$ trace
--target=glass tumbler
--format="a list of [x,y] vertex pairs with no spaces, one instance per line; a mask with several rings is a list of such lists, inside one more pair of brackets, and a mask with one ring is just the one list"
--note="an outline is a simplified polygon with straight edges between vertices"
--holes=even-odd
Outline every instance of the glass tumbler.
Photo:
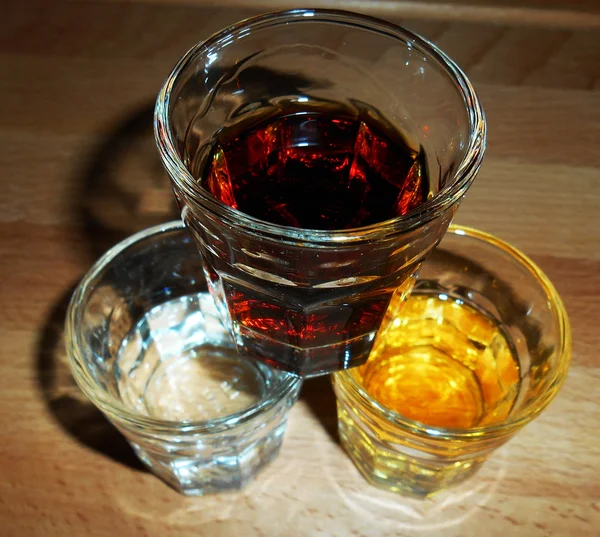
[[[486,122],[478,97],[463,72],[444,53],[423,38],[390,23],[348,12],[301,9],[269,14],[241,22],[194,46],[177,64],[158,95],[155,114],[155,138],[184,219],[195,237],[204,262],[209,288],[239,350],[269,364],[306,377],[355,366],[365,361],[394,292],[404,293],[410,288],[411,276],[441,238],[479,169],[485,149]],[[298,114],[321,112],[355,118],[364,114],[398,134],[415,150],[423,151],[431,192],[425,202],[404,215],[370,225],[345,229],[311,229],[267,222],[237,210],[208,193],[201,184],[215,141],[223,131],[234,132],[291,110]],[[246,152],[223,153],[225,161],[247,170],[260,170],[276,157],[278,163],[290,153],[272,151],[270,137],[259,135]],[[304,131],[293,148],[303,147],[307,155],[301,166],[320,166],[319,157],[309,153],[323,133]],[[312,197],[325,197],[335,204],[337,193],[330,185],[318,185],[319,173],[315,171]],[[376,139],[365,158],[384,158]],[[258,199],[267,198],[273,193],[268,189],[252,194]]]
[[[342,444],[356,466],[369,482],[379,487],[414,496],[428,496],[459,483],[476,472],[495,450],[541,413],[556,395],[566,377],[571,355],[571,335],[569,321],[562,302],[550,281],[532,261],[510,245],[490,235],[473,229],[451,226],[441,243],[421,267],[409,303],[381,330],[372,355],[365,366],[334,374],[333,381],[337,399],[338,425]],[[387,369],[387,383],[396,371],[395,402],[401,401],[408,411],[403,414],[373,396],[378,386],[367,389],[368,378],[379,364]],[[418,299],[424,300],[422,310],[405,311]],[[416,409],[423,421],[406,417]],[[451,428],[438,423],[452,423]]]
[[266,464],[279,453],[289,410],[297,398],[301,384],[300,379],[286,372],[273,369],[239,355],[230,336],[221,323],[213,300],[207,290],[200,256],[188,231],[180,221],[149,228],[129,238],[108,251],[91,269],[75,290],[69,307],[66,324],[67,350],[74,379],[86,395],[124,435],[140,459],[161,479],[184,494],[195,495],[242,487]]

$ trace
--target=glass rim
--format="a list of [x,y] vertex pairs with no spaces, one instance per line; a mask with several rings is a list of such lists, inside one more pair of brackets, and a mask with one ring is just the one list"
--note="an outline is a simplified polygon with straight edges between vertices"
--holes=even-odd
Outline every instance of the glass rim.
[[[466,75],[457,64],[435,45],[421,36],[392,23],[366,15],[340,10],[316,9],[295,9],[270,13],[246,19],[219,32],[193,46],[178,62],[166,80],[157,97],[154,116],[154,127],[155,139],[161,159],[173,182],[195,203],[208,208],[224,221],[246,229],[283,239],[313,243],[332,242],[338,244],[366,241],[390,234],[407,231],[435,219],[460,199],[472,182],[482,162],[486,145],[487,124],[482,106],[476,92]],[[232,208],[215,198],[202,188],[187,169],[179,156],[171,132],[170,114],[172,91],[181,76],[201,57],[230,43],[232,34],[242,36],[250,31],[292,23],[307,23],[313,21],[336,24],[377,33],[404,43],[410,42],[412,46],[436,62],[454,83],[463,100],[469,120],[469,138],[465,155],[453,175],[453,181],[430,199],[406,215],[397,217],[378,223],[352,229],[330,230],[305,229],[275,224],[253,217]]]
[[184,421],[158,419],[138,413],[127,407],[116,397],[100,389],[86,365],[86,346],[78,329],[83,311],[87,304],[87,299],[94,290],[95,281],[116,257],[135,245],[150,238],[175,231],[180,232],[187,229],[182,221],[177,220],[153,226],[130,236],[114,246],[98,259],[80,281],[72,295],[67,312],[65,324],[65,338],[69,365],[75,381],[89,400],[105,413],[122,423],[142,428],[151,428],[159,433],[171,434],[192,433],[214,433],[229,430],[252,421],[260,415],[277,406],[302,385],[302,379],[289,373],[276,371],[287,375],[272,392],[261,398],[257,403],[237,412],[213,419]]
[[553,354],[558,355],[559,365],[549,386],[534,400],[537,404],[533,409],[531,403],[519,409],[512,415],[497,423],[469,428],[451,428],[429,425],[405,417],[379,403],[363,389],[353,376],[350,369],[333,373],[336,382],[340,383],[342,390],[349,392],[350,396],[358,399],[360,403],[384,418],[402,431],[433,438],[465,440],[482,437],[504,436],[522,427],[537,417],[553,400],[566,379],[571,359],[572,336],[569,319],[562,300],[554,286],[545,274],[531,259],[518,249],[506,242],[488,233],[473,228],[452,224],[446,232],[459,236],[464,236],[484,243],[510,255],[513,260],[527,270],[545,292],[559,327],[560,341]]

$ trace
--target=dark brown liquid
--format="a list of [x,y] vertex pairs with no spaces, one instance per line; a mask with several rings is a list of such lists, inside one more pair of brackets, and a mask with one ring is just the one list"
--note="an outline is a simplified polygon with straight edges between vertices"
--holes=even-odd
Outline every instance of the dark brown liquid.
[[[409,213],[431,196],[423,152],[410,146],[399,133],[373,120],[366,112],[355,117],[310,110],[283,114],[222,131],[216,138],[200,177],[201,184],[221,201],[238,210],[271,223],[309,229],[349,229],[376,223]],[[323,285],[360,274],[367,250],[339,250],[333,247],[306,254],[295,253],[296,258],[287,260],[285,277],[293,282],[286,286],[247,270],[239,270],[232,252],[216,255],[226,247],[214,245],[214,236],[207,235],[202,240],[207,246],[202,248],[211,292],[227,305],[240,349],[273,365],[304,375],[323,373],[360,364],[366,359],[394,291],[413,271],[419,260],[399,261],[404,254],[391,253],[401,247],[402,241],[395,243],[388,254],[372,254],[382,261],[370,272],[369,279],[349,286]],[[281,263],[252,267],[278,275]],[[281,255],[277,247],[267,253],[274,258]]]
[[276,116],[263,121],[240,133],[224,132],[213,147],[202,182],[203,186],[222,202],[249,215],[275,224],[310,229],[347,229],[373,224],[406,214],[427,200],[429,193],[429,185],[422,151],[411,149],[400,135],[377,124],[366,115],[354,117],[310,111]]

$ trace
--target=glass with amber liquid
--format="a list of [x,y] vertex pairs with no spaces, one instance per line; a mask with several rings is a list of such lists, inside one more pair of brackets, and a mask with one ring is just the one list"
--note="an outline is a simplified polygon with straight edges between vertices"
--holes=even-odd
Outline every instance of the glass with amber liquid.
[[531,261],[511,246],[487,234],[466,228],[451,226],[438,248],[422,266],[411,295],[392,304],[367,362],[362,366],[333,375],[338,405],[338,424],[342,443],[360,472],[373,484],[409,495],[428,496],[463,481],[479,469],[491,453],[541,412],[555,396],[565,377],[570,359],[571,339],[568,319],[561,301],[551,283]]
[[381,404],[407,418],[424,424],[447,428],[469,428],[496,423],[508,417],[519,392],[520,379],[518,359],[512,345],[503,328],[494,318],[462,299],[450,297],[443,293],[423,294],[413,293],[402,307],[400,314],[382,334],[366,364],[358,368],[356,377],[362,388]]

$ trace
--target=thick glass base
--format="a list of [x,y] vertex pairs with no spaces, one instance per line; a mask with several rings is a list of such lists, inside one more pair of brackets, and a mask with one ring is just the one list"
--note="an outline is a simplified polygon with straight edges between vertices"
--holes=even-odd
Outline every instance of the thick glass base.
[[369,483],[380,488],[417,498],[426,498],[462,483],[478,471],[487,458],[487,454],[477,457],[472,454],[462,457],[451,454],[451,450],[444,454],[436,454],[430,451],[420,451],[408,437],[405,443],[391,442],[379,437],[370,429],[368,424],[357,421],[356,415],[348,411],[342,403],[338,402],[338,428],[342,445],[357,468]]

